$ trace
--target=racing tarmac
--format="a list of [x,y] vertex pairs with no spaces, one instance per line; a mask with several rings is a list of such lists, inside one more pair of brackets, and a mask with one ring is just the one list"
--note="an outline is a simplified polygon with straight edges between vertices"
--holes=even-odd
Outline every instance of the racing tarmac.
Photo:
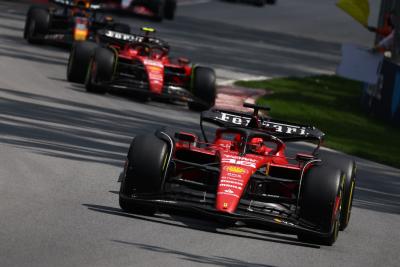
[[[160,213],[153,217],[125,214],[118,206],[118,178],[131,138],[135,135],[148,132],[165,125],[187,130],[198,129],[199,114],[188,110],[185,106],[155,102],[139,103],[125,96],[87,94],[82,86],[66,82],[67,51],[49,46],[30,46],[21,37],[27,5],[9,1],[0,1],[0,266],[294,266],[397,266],[400,235],[400,170],[357,158],[358,181],[350,226],[339,237],[332,248],[298,242],[295,236],[244,227],[227,228],[218,223],[180,214],[169,215]],[[250,6],[213,1],[179,6],[176,21],[159,23],[126,16],[122,18],[133,26],[151,25],[157,28],[160,36],[170,42],[174,55],[186,55],[195,62],[208,64],[217,69],[220,81],[257,76],[303,75],[333,72],[340,59],[340,42],[370,43],[372,37],[333,6],[334,1],[300,0],[280,0],[277,6],[267,6],[261,9]],[[310,14],[311,8],[317,15],[313,24],[304,18]]]

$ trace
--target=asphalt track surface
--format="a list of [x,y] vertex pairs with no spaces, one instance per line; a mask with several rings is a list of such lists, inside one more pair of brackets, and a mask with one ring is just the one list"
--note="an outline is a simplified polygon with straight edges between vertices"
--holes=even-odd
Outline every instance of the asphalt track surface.
[[[295,236],[280,234],[263,229],[241,227],[225,228],[217,223],[199,218],[159,213],[152,217],[132,215],[122,212],[119,207],[117,193],[119,186],[117,181],[130,140],[135,135],[151,131],[163,125],[168,125],[182,129],[197,129],[198,114],[187,110],[184,106],[153,102],[143,104],[121,95],[96,95],[86,93],[81,86],[65,82],[67,54],[64,50],[47,46],[29,46],[21,37],[26,5],[0,0],[0,266],[279,266],[398,266],[400,230],[400,170],[358,159],[358,180],[351,223],[333,247],[323,247],[298,242]],[[333,7],[327,8],[334,1],[308,1],[289,0],[280,2],[277,6],[258,9],[251,6],[216,2],[180,6],[176,21],[157,24],[135,18],[123,18],[133,25],[155,25],[166,39],[170,41],[175,53],[189,56],[196,62],[208,63],[217,68],[221,79],[232,79],[253,75],[257,76],[300,75],[333,71],[339,59],[339,43],[332,41],[332,36],[343,36],[341,41],[368,43],[370,36],[366,34]],[[313,7],[317,13],[328,9],[327,17],[337,23],[346,23],[346,33],[330,24],[322,30],[319,24],[310,25],[304,17],[289,17],[299,33],[304,25],[304,34],[285,33],[274,20],[286,13],[291,5],[301,14]]]

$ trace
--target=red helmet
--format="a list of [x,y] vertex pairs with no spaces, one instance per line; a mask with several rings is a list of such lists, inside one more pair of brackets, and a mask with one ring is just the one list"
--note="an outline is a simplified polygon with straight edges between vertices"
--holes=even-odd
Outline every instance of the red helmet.
[[255,137],[251,139],[248,145],[250,153],[251,152],[257,154],[265,154],[266,151],[267,153],[267,148],[264,144],[264,142],[263,138],[257,137]]

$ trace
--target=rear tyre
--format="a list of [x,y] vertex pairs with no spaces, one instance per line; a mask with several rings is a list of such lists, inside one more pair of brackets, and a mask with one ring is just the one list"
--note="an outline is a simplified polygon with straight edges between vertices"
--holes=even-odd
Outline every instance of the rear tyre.
[[176,0],[167,0],[165,1],[164,12],[164,17],[168,20],[173,20],[175,16],[176,6]]
[[297,238],[301,241],[316,243],[323,245],[331,245],[337,240],[339,228],[343,191],[342,183],[345,175],[338,169],[328,167],[324,165],[319,166],[314,166],[309,169],[303,178],[301,188],[299,205],[300,207],[300,219],[311,223],[317,225],[320,231],[328,233],[330,234],[327,236],[321,236],[308,233],[299,233]]
[[92,42],[88,42],[76,42],[73,46],[69,57],[67,69],[67,80],[71,82],[80,83],[84,83],[88,69],[90,64],[90,60],[94,52],[97,47],[97,44]]
[[26,20],[24,32],[24,36],[29,43],[36,44],[41,44],[44,40],[44,35],[47,34],[50,22],[50,15],[48,10],[40,7],[32,7],[28,12]]
[[121,183],[119,202],[122,209],[129,212],[138,213],[155,214],[156,208],[148,205],[141,205],[120,196],[122,195],[129,197],[134,194],[153,193],[161,192],[162,180],[167,168],[168,148],[167,144],[162,140],[153,135],[138,135],[132,142],[128,154],[128,165],[126,170],[126,174]]
[[339,168],[345,175],[343,186],[343,196],[341,216],[340,225],[340,230],[344,230],[348,225],[350,221],[354,192],[356,181],[356,163],[352,160],[349,159],[342,156],[334,155],[323,155],[322,158],[326,165],[333,166],[331,167]]
[[195,67],[192,77],[192,94],[202,102],[188,102],[189,109],[197,111],[201,111],[209,109],[215,104],[216,92],[216,76],[214,70],[210,68],[204,67]]
[[104,48],[99,47],[95,51],[94,55],[89,66],[85,81],[85,86],[87,91],[90,92],[102,94],[106,93],[108,87],[103,83],[111,82],[113,77],[116,60],[116,55],[111,50]]

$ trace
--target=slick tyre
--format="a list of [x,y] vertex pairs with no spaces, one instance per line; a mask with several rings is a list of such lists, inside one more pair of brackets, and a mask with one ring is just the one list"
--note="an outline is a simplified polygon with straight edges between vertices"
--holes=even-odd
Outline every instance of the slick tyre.
[[27,18],[25,23],[24,36],[28,42],[34,44],[41,44],[44,40],[44,35],[47,34],[50,22],[50,15],[48,10],[44,8],[38,7],[32,7],[28,12]]
[[173,20],[175,16],[176,6],[177,5],[176,0],[165,0],[164,13],[164,18],[168,20]]
[[114,52],[110,50],[105,48],[100,47],[95,50],[94,56],[92,58],[85,81],[85,86],[87,91],[89,92],[102,94],[106,93],[107,89],[106,85],[103,83],[111,82],[113,77],[116,61],[116,56]]
[[151,134],[152,135],[138,135],[132,142],[127,156],[128,162],[126,169],[126,174],[121,183],[120,196],[120,204],[121,208],[129,212],[137,212],[142,213],[145,211],[148,213],[155,212],[155,208],[150,206],[136,204],[123,196],[131,196],[134,194],[147,194],[160,192],[164,176],[167,169],[168,147],[164,141]]
[[189,109],[197,111],[201,111],[209,109],[215,104],[216,92],[216,75],[213,69],[205,67],[195,67],[192,76],[192,92],[193,96],[201,101],[190,102],[188,103]]
[[345,174],[343,185],[343,197],[341,214],[340,219],[340,230],[344,230],[348,225],[350,221],[353,200],[355,187],[356,183],[356,163],[352,160],[347,158],[340,155],[322,155],[321,157],[326,165],[338,168]]
[[299,241],[308,242],[331,246],[337,239],[339,230],[343,191],[343,184],[344,174],[339,169],[330,167],[323,165],[318,165],[310,168],[306,173],[303,178],[301,187],[299,204],[300,208],[300,219],[313,224],[317,226],[321,232],[327,233],[327,236],[322,236],[303,232],[298,234]]
[[69,57],[67,69],[67,80],[71,82],[80,83],[84,83],[91,59],[97,46],[97,43],[90,42],[84,41],[86,42],[76,42],[73,46]]

